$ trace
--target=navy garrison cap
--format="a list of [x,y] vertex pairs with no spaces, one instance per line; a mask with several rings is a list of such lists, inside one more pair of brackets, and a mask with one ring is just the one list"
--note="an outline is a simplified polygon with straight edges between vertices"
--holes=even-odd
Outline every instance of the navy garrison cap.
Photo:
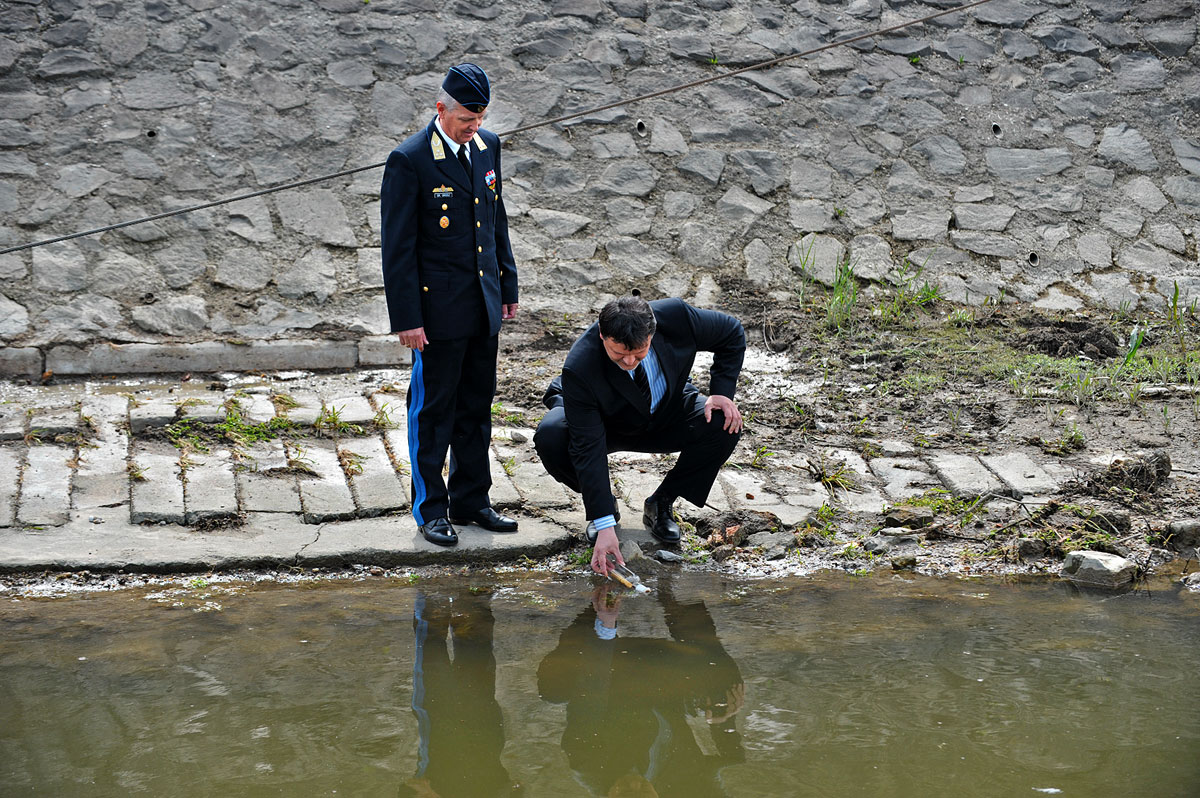
[[465,108],[473,113],[481,113],[490,102],[490,82],[484,71],[479,67],[470,63],[464,63],[450,68],[441,87]]

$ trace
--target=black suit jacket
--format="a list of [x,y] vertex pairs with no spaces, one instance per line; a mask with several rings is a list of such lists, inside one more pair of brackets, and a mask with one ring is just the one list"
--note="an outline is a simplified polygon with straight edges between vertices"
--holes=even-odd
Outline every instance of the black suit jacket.
[[502,194],[500,143],[497,135],[481,129],[469,144],[472,169],[471,181],[432,122],[393,150],[388,158],[381,186],[382,266],[391,328],[393,332],[424,327],[428,339],[465,338],[483,331],[496,335],[501,325],[501,305],[518,302],[517,272],[512,252]]
[[611,491],[607,457],[611,436],[641,438],[647,451],[655,450],[653,439],[673,425],[682,423],[698,390],[688,381],[698,350],[715,353],[710,373],[709,394],[734,398],[745,351],[744,329],[737,319],[723,313],[695,308],[677,298],[650,302],[658,326],[651,343],[666,381],[666,390],[657,410],[652,415],[647,403],[629,375],[607,357],[596,322],[573,345],[566,358],[561,376],[552,382],[543,399],[548,408],[563,405],[570,434],[569,452],[579,480],[587,518],[598,518],[615,512],[616,504]]

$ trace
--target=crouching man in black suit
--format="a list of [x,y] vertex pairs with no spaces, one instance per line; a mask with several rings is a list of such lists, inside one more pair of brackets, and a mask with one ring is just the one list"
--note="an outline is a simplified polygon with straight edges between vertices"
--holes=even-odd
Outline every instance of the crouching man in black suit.
[[[619,512],[611,487],[607,455],[614,451],[679,452],[679,459],[644,505],[643,521],[658,540],[670,545],[678,544],[681,532],[672,515],[672,505],[679,496],[698,506],[704,505],[718,472],[736,446],[743,427],[741,414],[733,399],[746,348],[742,323],[729,315],[693,307],[676,298],[648,302],[635,295],[610,301],[600,312],[599,319],[573,345],[566,358],[561,376],[552,381],[543,400],[550,410],[539,424],[534,441],[543,465],[555,479],[583,496],[589,542],[594,542],[592,569],[606,575],[609,569],[607,553],[622,562],[616,530]],[[688,381],[697,351],[714,353],[708,397]]]

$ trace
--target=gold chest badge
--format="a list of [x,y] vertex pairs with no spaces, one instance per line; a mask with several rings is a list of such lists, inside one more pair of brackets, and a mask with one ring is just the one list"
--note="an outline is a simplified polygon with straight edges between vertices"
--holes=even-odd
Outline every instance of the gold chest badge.
[[447,216],[442,216],[439,221],[439,226],[444,229],[449,227],[450,221]]

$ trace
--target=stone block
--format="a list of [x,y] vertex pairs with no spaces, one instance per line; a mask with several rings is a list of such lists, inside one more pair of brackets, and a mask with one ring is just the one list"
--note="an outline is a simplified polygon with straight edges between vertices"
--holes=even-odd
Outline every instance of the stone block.
[[2,347],[0,351],[0,377],[16,377],[37,380],[43,373],[43,358],[41,350],[33,347]]
[[80,446],[78,453],[78,463],[73,482],[72,502],[75,508],[84,511],[127,504],[131,496],[127,468],[129,449],[129,436],[125,431],[127,404],[126,397],[108,394],[84,397],[81,403],[80,414],[82,434],[90,434],[89,446]]
[[129,409],[129,423],[132,434],[140,435],[151,429],[159,429],[172,423],[175,419],[179,406],[172,400],[161,398],[152,398],[132,403]]
[[52,348],[46,357],[46,368],[63,375],[143,373],[212,372],[233,369],[241,371],[267,371],[301,369],[316,370],[353,368],[357,362],[357,344],[347,341],[256,341],[246,345],[213,341],[181,344],[99,344],[84,348],[63,345]]
[[389,335],[381,336],[363,336],[358,343],[358,365],[363,366],[406,366],[412,364],[412,353],[409,348],[401,344],[395,336]]
[[257,512],[280,512],[300,514],[302,510],[295,473],[288,469],[288,459],[282,440],[259,441],[248,449],[250,470],[236,470],[235,475],[241,498],[243,511],[250,513]]
[[506,445],[496,442],[494,446],[496,454],[502,460],[512,457],[511,479],[526,505],[543,509],[563,509],[573,506],[573,499],[566,489],[548,474],[539,462],[532,461],[527,453],[511,445]]
[[20,449],[13,447],[0,447],[0,527],[7,527],[12,526],[15,520],[15,503],[19,485],[21,454]]
[[406,492],[400,478],[397,474],[381,438],[375,435],[338,441],[337,451],[348,465],[347,470],[351,486],[361,515],[369,517],[404,509],[407,505]]
[[982,456],[981,460],[1009,489],[1009,494],[1018,499],[1031,495],[1036,496],[1051,493],[1057,488],[1057,483],[1046,471],[1023,452],[1009,452],[1003,454]]
[[311,440],[302,446],[292,443],[286,444],[293,458],[302,462],[315,472],[315,477],[300,478],[298,482],[305,523],[313,524],[336,520],[347,520],[355,517],[357,510],[346,476],[339,462],[333,442],[324,440]]
[[130,460],[130,484],[131,496],[130,519],[133,524],[163,522],[183,525],[185,510],[183,485],[180,474],[177,450],[169,444],[152,442],[134,442]]
[[974,456],[945,452],[936,452],[931,455],[929,459],[938,477],[951,493],[959,497],[972,497],[995,493],[1005,493],[1005,486]]
[[25,434],[27,417],[27,410],[19,404],[2,404],[0,408],[0,441],[7,441],[22,440]]
[[185,523],[193,525],[201,522],[233,517],[238,514],[238,502],[233,460],[230,451],[226,449],[212,449],[209,453],[189,454],[189,465],[184,474],[184,491]]
[[30,447],[22,476],[20,497],[17,509],[17,520],[24,524],[36,526],[59,526],[69,521],[71,464],[74,458],[74,448],[55,445],[36,445]]
[[[355,425],[365,428],[370,427],[375,415],[375,410],[371,405],[367,398],[359,394],[343,394],[323,398],[326,413],[331,420],[334,416],[339,423]],[[328,430],[328,434],[340,434],[333,430]]]

